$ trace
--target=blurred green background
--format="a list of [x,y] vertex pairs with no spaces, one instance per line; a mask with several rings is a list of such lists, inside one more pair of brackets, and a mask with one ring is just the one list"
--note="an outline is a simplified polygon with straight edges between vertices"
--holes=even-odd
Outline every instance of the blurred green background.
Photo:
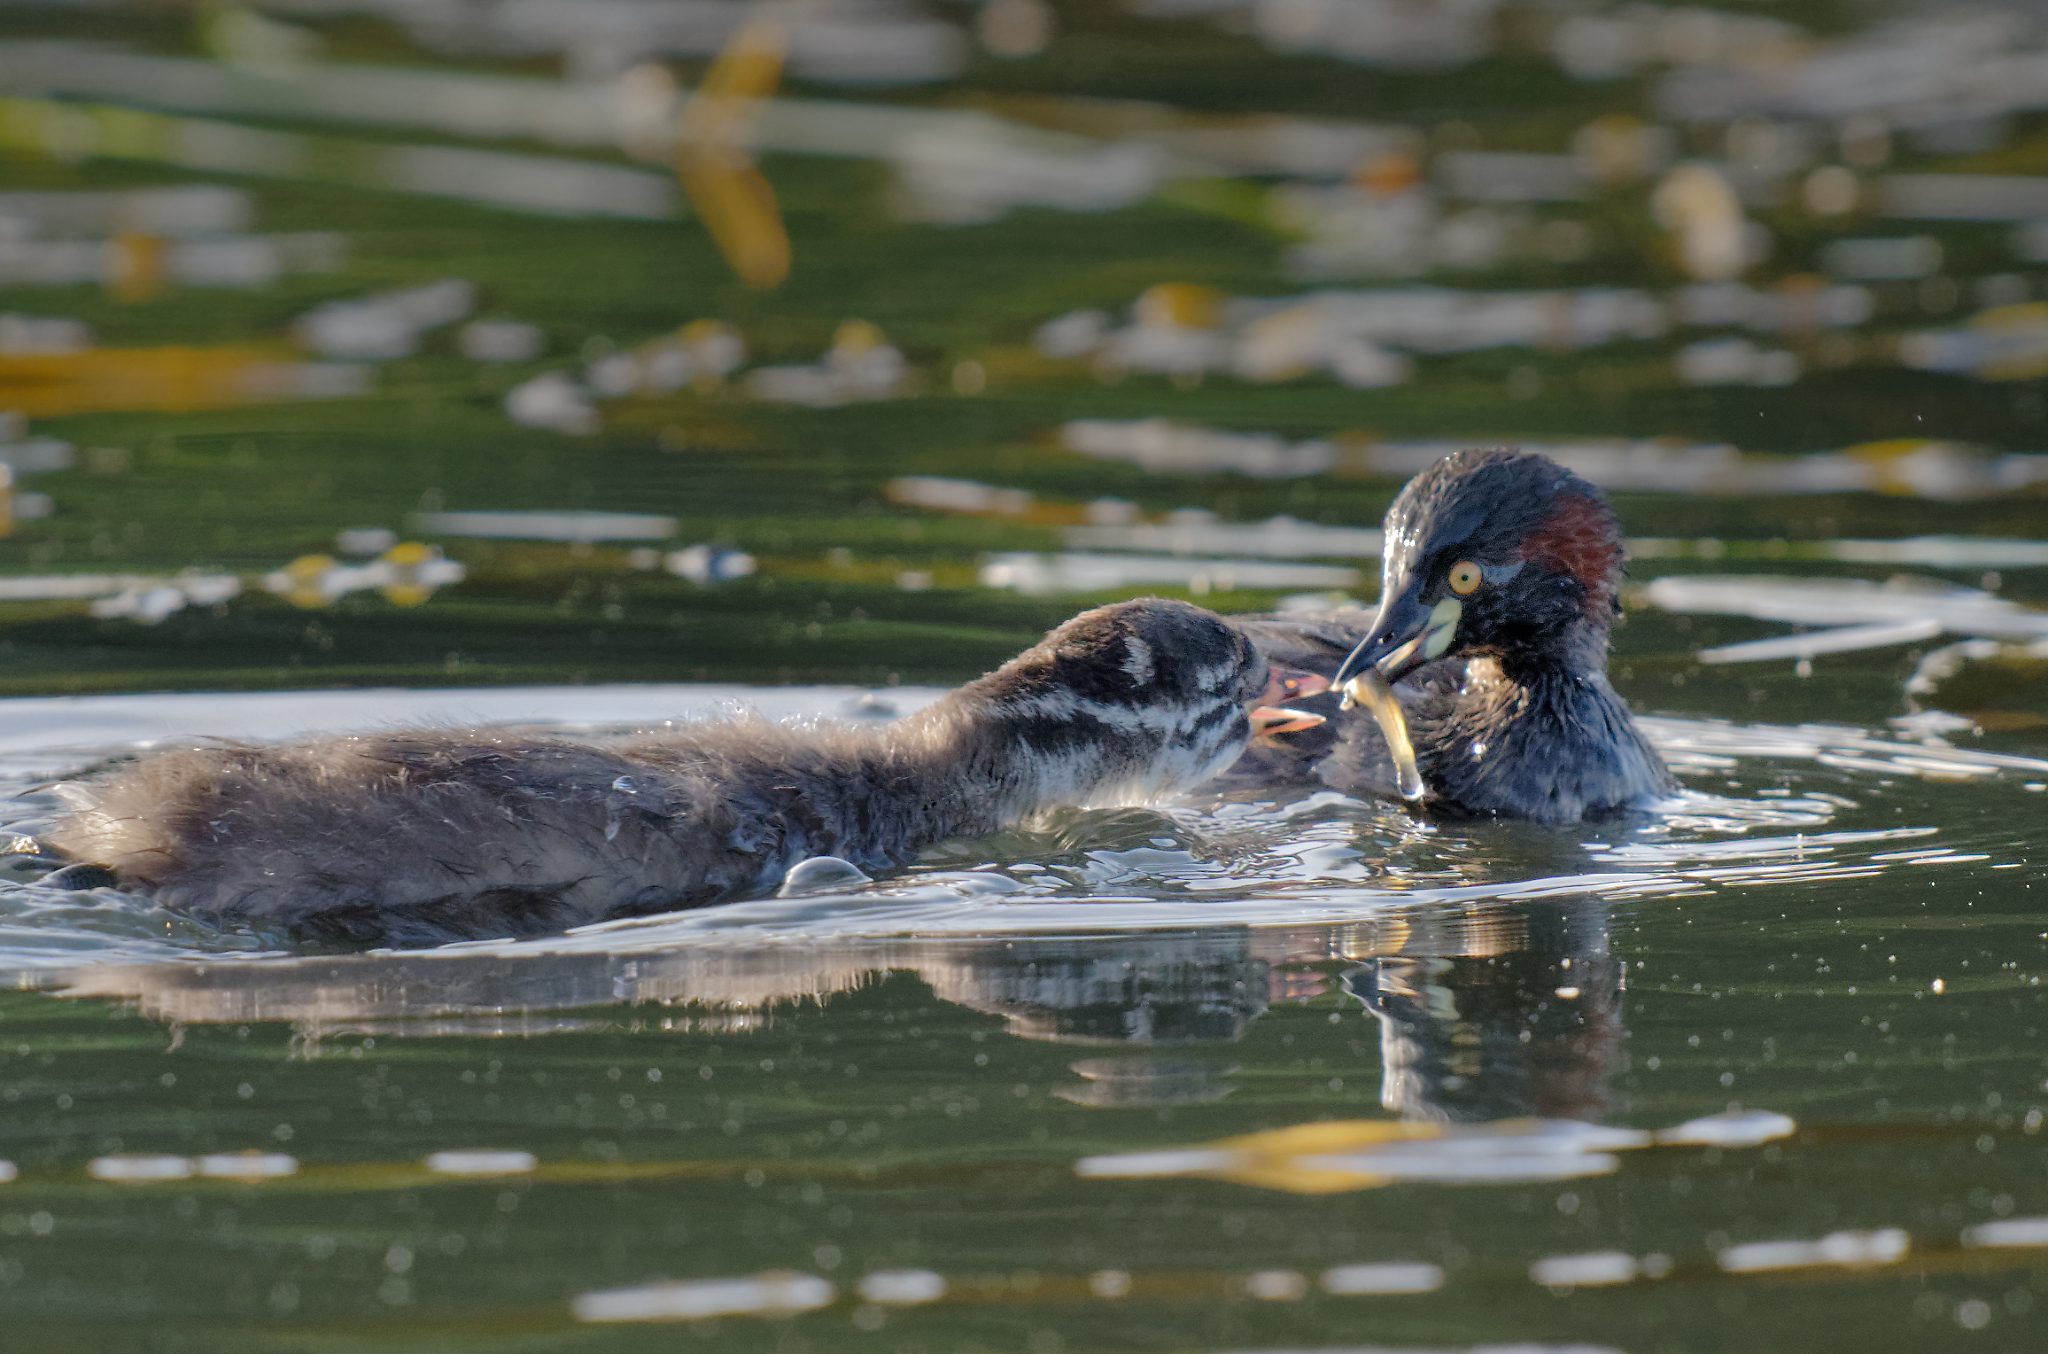
[[[1928,171],[2015,181],[2048,165],[2040,95],[1968,106],[1968,52],[1941,68],[1960,103],[1939,118],[1876,85],[1843,112],[1772,72],[1825,69],[1837,43],[1882,42],[1884,13],[1852,5],[1394,7],[1352,52],[1342,6],[990,3],[819,9],[810,21],[756,21],[765,56],[726,78],[752,102],[703,77],[753,12],[723,5],[691,44],[667,41],[661,6],[622,5],[578,44],[514,38],[506,6],[455,11],[362,3],[17,5],[0,14],[0,223],[14,217],[0,313],[83,322],[84,352],[0,351],[0,402],[32,413],[21,435],[71,444],[70,468],[17,473],[16,492],[48,496],[49,516],[16,521],[0,548],[7,575],[122,574],[131,589],[190,569],[236,576],[239,596],[186,599],[159,619],[74,597],[0,600],[0,691],[669,679],[955,681],[1083,604],[1155,585],[1034,594],[979,585],[991,552],[1062,550],[1062,512],[1110,496],[1148,518],[1192,507],[1228,520],[1373,525],[1404,474],[1371,448],[1420,442],[1552,445],[1631,437],[1792,457],[1899,439],[1865,465],[1938,444],[1973,464],[2039,447],[2048,408],[2037,379],[1912,368],[1912,335],[2016,325],[2022,376],[2041,361],[2040,270],[2019,218],[1914,219],[1887,205],[1892,180]],[[1241,336],[1240,301],[1430,285],[1476,295],[1625,288],[1667,314],[1661,333],[1596,342],[1378,345],[1408,367],[1397,383],[1356,389],[1320,369],[1278,380],[1046,356],[1033,341],[1041,324],[1080,309],[1136,329],[1148,292],[1187,329]],[[1737,562],[1776,539],[2042,533],[2041,491],[1929,493],[1871,474],[1878,492],[1670,494],[1637,476],[1613,487],[1632,534],[1728,542]],[[1073,454],[1060,441],[1066,420],[1151,418],[1345,447],[1334,471],[1293,478],[1153,470]],[[394,186],[382,153],[420,148],[527,157],[478,173],[501,186],[560,162],[614,167],[659,207],[635,218],[586,200],[522,211],[452,199],[462,175]],[[259,580],[366,527],[443,550],[464,575],[414,606],[371,589],[287,600]],[[303,319],[319,305],[448,280],[474,286],[460,321],[418,327],[402,355],[333,358],[307,342]],[[204,403],[195,374],[156,399],[122,361],[166,348],[350,369],[351,395]],[[190,238],[121,217],[67,229],[21,197],[203,184],[247,195],[239,226]],[[416,513],[585,509],[673,517],[668,539],[574,544],[437,536]],[[725,378],[605,396],[598,366],[708,318],[744,340],[746,360]],[[818,363],[836,339],[900,354],[900,377],[825,408],[761,397],[747,379],[758,367]],[[322,234],[324,264],[230,286],[181,283],[172,256],[195,238],[265,239]],[[1796,306],[1832,287],[1860,292],[1868,313],[1850,323],[1687,322],[1684,289],[1717,286]],[[1718,270],[1688,264],[1684,212],[1657,196],[1685,166],[1713,175],[1736,206],[1739,260]],[[892,478],[935,474],[1030,491],[1047,510],[1016,517],[946,514],[890,500]],[[459,113],[467,81],[608,109],[613,138]],[[525,426],[507,415],[508,392],[550,372],[589,395],[587,431]],[[1685,349],[1720,340],[1787,354],[1797,377],[1687,381]],[[444,101],[337,108],[330,91],[390,75],[439,74]],[[709,583],[676,575],[659,558],[694,543],[751,557],[752,574]],[[531,324],[532,355],[485,362],[463,354],[473,318]],[[730,238],[787,229],[787,278],[748,286]],[[1684,112],[1682,81],[1706,70],[1762,82],[1722,115]],[[38,280],[34,247],[68,241],[103,250],[98,281]],[[677,187],[695,95],[721,189]],[[1908,276],[1859,278],[1831,244],[1896,241]],[[196,127],[289,138],[291,154],[231,141],[195,153]],[[1281,590],[1229,587],[1207,593],[1221,609],[1269,606]],[[774,205],[733,209],[734,176],[758,173]],[[60,364],[113,353],[93,394]],[[878,35],[833,63],[833,22]],[[1432,240],[1480,232],[1477,256],[1448,260]],[[1513,166],[1564,186],[1515,197]],[[825,154],[788,150],[833,133],[860,144]],[[1681,558],[1639,563],[1636,577],[1701,565]],[[2004,580],[2023,599],[2045,591],[2030,570]],[[1339,261],[1303,267],[1318,239]],[[998,204],[949,210],[949,192]]]

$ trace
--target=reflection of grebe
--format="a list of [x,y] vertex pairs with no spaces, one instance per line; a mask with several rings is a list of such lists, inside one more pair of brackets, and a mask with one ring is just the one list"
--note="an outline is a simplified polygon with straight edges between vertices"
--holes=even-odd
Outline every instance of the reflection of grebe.
[[1407,1119],[1473,1122],[1521,1116],[1599,1121],[1611,1111],[1610,1081],[1621,1062],[1623,966],[1609,951],[1604,902],[1586,898],[1527,902],[1474,915],[1416,918],[1417,930],[1402,953],[1373,960],[1347,973],[1343,984],[1381,1022],[1382,1103]]
[[[1245,621],[1274,660],[1332,676],[1335,687],[1370,668],[1396,684],[1430,803],[1453,810],[1562,823],[1639,806],[1674,789],[1672,778],[1607,680],[1607,655],[1625,554],[1617,518],[1596,487],[1538,454],[1465,450],[1438,461],[1407,484],[1387,512],[1381,605],[1375,617],[1357,611]],[[1232,773],[1239,778],[1307,780],[1391,798],[1399,793],[1388,749],[1373,721],[1357,713],[1249,755]]]
[[1255,731],[1248,713],[1270,686],[1267,661],[1225,621],[1185,603],[1148,599],[1101,608],[1071,620],[1017,659],[896,724],[880,729],[793,728],[756,720],[702,725],[605,746],[484,731],[398,732],[287,745],[196,748],[152,757],[107,779],[69,788],[79,808],[50,834],[49,843],[77,860],[98,864],[172,908],[216,921],[277,926],[303,938],[399,944],[542,933],[599,920],[673,910],[768,891],[802,859],[832,854],[867,868],[892,868],[945,837],[984,835],[1058,805],[1141,802],[1196,785],[1235,759]]

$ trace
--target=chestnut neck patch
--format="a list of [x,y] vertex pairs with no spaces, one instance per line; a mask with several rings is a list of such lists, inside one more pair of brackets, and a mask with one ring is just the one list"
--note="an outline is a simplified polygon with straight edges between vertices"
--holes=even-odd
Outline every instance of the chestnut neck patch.
[[1576,578],[1585,587],[1587,613],[1597,619],[1605,619],[1612,608],[1625,555],[1613,514],[1603,503],[1588,497],[1573,495],[1560,498],[1554,511],[1523,539],[1520,556]]

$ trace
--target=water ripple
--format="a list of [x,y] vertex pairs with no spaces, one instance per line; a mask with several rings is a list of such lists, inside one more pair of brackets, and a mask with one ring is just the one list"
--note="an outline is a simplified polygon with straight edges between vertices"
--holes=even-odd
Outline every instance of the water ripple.
[[[553,938],[448,947],[444,955],[637,954],[683,945],[761,945],[789,941],[1112,933],[1220,925],[1265,928],[1355,923],[1413,905],[1518,902],[1573,894],[1636,900],[1789,884],[1838,885],[1899,868],[1999,868],[1998,843],[1958,840],[1929,823],[1899,822],[1893,791],[1900,782],[1942,783],[1950,793],[2019,791],[2018,777],[2048,774],[2048,761],[1944,742],[1918,726],[1898,734],[1819,724],[1776,726],[1652,717],[1644,727],[1691,787],[1646,816],[1567,831],[1505,822],[1471,828],[1419,819],[1403,808],[1323,791],[1280,803],[1237,797],[1147,809],[1055,813],[1030,829],[938,847],[913,871],[875,883],[821,881],[818,889],[698,911],[598,925]],[[66,892],[26,881],[19,864],[0,883],[0,971],[24,975],[98,964],[267,955],[263,940],[174,917],[135,897],[107,890]],[[60,768],[78,769],[149,743],[83,746],[89,734],[134,727],[129,704],[80,702],[69,724],[54,711],[40,750],[19,733],[0,752],[0,790],[13,789],[4,828],[33,834],[58,810],[45,781]],[[317,697],[295,696],[278,708],[298,727],[356,714],[353,695],[331,711]],[[524,710],[532,694],[493,693],[499,707]],[[781,709],[802,707],[803,693],[779,692]],[[843,693],[816,692],[811,706],[829,705]],[[697,696],[729,700],[725,688]]]

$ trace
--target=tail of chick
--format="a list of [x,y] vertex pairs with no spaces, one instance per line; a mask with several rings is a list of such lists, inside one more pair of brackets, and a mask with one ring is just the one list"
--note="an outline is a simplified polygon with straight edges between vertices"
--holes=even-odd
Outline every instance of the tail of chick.
[[200,759],[213,755],[197,750],[154,758],[106,779],[89,782],[63,782],[51,788],[70,811],[39,840],[45,850],[76,863],[100,866],[125,884],[147,886],[159,880],[179,860],[178,834],[161,810],[168,803],[180,802],[209,777]]
[[651,911],[695,900],[697,880],[665,830],[670,807],[656,786],[642,793],[625,773],[635,769],[602,750],[545,740],[425,733],[337,739],[278,747],[207,747],[160,754],[64,792],[73,810],[49,835],[50,844],[78,860],[93,862],[173,910],[213,922],[277,926],[297,938],[356,943],[414,944],[542,933],[628,911]]
[[[381,768],[341,747],[328,747],[326,757],[307,756],[302,750],[246,747],[197,747],[151,756],[103,778],[56,787],[71,811],[46,834],[44,843],[74,860],[105,868],[124,887],[147,891],[166,906],[212,921],[274,921],[307,938],[371,942],[399,938],[387,924],[393,881],[374,834],[351,832],[343,821],[375,802],[371,789]],[[448,938],[438,927],[418,938]]]

